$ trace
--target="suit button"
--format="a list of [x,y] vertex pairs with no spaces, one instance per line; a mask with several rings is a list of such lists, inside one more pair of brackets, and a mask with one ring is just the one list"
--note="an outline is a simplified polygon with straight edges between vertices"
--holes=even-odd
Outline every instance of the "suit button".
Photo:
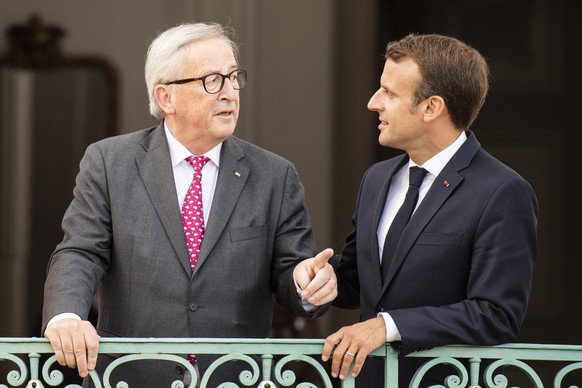
[[196,311],[198,307],[199,306],[195,303],[190,303],[189,308],[192,311]]
[[180,365],[176,365],[175,370],[176,373],[182,375],[184,372],[184,368]]

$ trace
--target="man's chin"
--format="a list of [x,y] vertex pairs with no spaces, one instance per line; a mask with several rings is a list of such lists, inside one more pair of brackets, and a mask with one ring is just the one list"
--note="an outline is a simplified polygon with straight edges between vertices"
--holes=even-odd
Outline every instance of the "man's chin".
[[236,125],[236,121],[227,125],[223,125],[217,126],[214,128],[212,132],[215,138],[220,139],[222,141],[229,137],[234,133]]

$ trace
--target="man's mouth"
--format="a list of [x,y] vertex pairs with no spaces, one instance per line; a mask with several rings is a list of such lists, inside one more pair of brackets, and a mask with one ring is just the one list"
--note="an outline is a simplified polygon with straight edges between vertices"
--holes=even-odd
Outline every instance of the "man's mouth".
[[221,116],[228,116],[232,114],[233,113],[232,110],[228,110],[226,111],[221,111],[216,114],[216,115]]

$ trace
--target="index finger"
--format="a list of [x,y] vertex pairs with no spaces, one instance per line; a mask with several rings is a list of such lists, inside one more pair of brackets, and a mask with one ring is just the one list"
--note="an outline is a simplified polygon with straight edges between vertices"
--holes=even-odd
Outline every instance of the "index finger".
[[84,335],[76,335],[72,337],[72,343],[73,348],[72,350],[74,354],[75,359],[77,368],[80,376],[84,378],[88,375],[87,360],[87,349],[85,340]]
[[339,332],[335,332],[337,333],[332,334],[326,338],[323,348],[322,353],[322,359],[324,362],[328,361],[332,353],[334,348],[340,341],[342,336]]
[[88,334],[90,335],[85,335],[85,340],[87,351],[87,369],[90,371],[95,369],[98,355],[99,345],[99,336],[95,334],[95,335]]
[[329,248],[326,248],[314,257],[314,268],[316,272],[324,267],[328,262],[333,255],[334,253],[333,249]]

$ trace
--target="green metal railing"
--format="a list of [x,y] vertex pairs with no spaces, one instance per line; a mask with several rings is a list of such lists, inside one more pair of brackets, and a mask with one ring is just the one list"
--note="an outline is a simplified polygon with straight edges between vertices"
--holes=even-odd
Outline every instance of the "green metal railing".
[[[249,387],[272,388],[289,387],[304,388],[335,387],[350,388],[355,386],[351,376],[342,382],[332,380],[325,365],[320,362],[323,340],[315,339],[179,339],[157,338],[144,339],[128,338],[101,338],[99,350],[100,354],[114,354],[118,356],[100,377],[94,370],[89,374],[96,388],[104,387],[128,388],[128,384],[108,381],[112,371],[120,365],[139,360],[164,360],[178,364],[195,375],[194,367],[181,355],[194,353],[198,355],[212,354],[219,357],[198,380],[195,376],[189,386],[180,381],[173,382],[171,388],[196,387],[208,387],[208,379],[213,371],[234,360],[244,361],[249,369],[239,376],[239,381],[222,383],[220,388]],[[582,383],[582,346],[566,345],[509,344],[489,347],[447,346],[414,353],[406,357],[427,359],[413,377],[410,387],[419,387],[423,376],[433,367],[443,364],[451,365],[457,373],[450,376],[437,387],[451,388],[472,387],[502,388],[516,386],[509,376],[505,374],[507,370],[518,371],[531,387],[575,388],[576,373]],[[0,338],[0,388],[11,387],[27,387],[38,388],[64,386],[69,388],[81,386],[65,382],[48,340],[40,338]],[[398,387],[398,353],[387,344],[369,356],[385,358],[386,387]],[[315,381],[299,381],[300,376],[291,368],[290,364],[302,364],[302,369],[309,369],[311,376],[316,375]],[[544,382],[535,365],[546,366],[550,364],[555,365],[551,371],[551,382]],[[487,360],[486,367],[482,368],[482,360]]]

